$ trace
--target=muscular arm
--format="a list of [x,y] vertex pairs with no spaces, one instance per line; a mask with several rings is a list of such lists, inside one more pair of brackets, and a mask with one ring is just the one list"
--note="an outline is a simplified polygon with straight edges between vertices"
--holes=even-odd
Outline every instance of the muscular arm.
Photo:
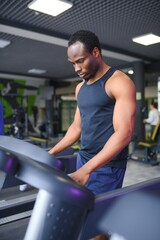
[[68,147],[72,145],[80,138],[81,132],[79,116],[79,112],[78,107],[77,107],[73,123],[70,126],[68,130],[63,139],[54,146],[49,152],[49,153],[54,155],[62,151]]
[[81,168],[71,175],[72,178],[80,184],[83,185],[85,184],[93,171],[98,168],[106,164],[124,148],[131,140],[134,128],[135,115],[136,107],[135,90],[133,82],[125,75],[119,71],[115,77],[110,79],[107,83],[106,88],[107,93],[113,98],[114,97],[116,101],[113,117],[113,124],[115,132],[109,139],[104,146],[102,150],[91,159]]
[[[70,126],[68,130],[63,139],[59,142],[51,149],[50,149],[49,153],[54,155],[64,150],[68,147],[72,145],[78,140],[79,140],[81,133],[81,119],[79,109],[77,106],[76,110],[73,123]],[[82,84],[81,83],[77,85],[76,92],[76,97],[77,95],[79,90]]]

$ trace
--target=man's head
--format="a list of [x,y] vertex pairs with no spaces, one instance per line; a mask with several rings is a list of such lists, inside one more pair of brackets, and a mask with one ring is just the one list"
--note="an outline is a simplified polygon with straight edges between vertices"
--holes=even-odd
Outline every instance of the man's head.
[[68,52],[68,59],[73,65],[76,72],[79,76],[87,81],[93,77],[94,77],[98,70],[100,65],[101,60],[102,61],[100,44],[97,36],[93,33],[89,31],[88,31],[81,30],[73,34],[69,40],[67,54]]
[[152,101],[150,104],[150,109],[152,109],[156,108],[157,110],[157,104],[158,106],[157,102]]
[[101,48],[99,40],[97,36],[92,32],[84,30],[80,30],[76,32],[70,37],[68,44],[68,48],[69,47],[78,41],[79,42],[80,42],[85,46],[87,51],[90,53],[92,53],[93,50],[96,46],[101,54]]

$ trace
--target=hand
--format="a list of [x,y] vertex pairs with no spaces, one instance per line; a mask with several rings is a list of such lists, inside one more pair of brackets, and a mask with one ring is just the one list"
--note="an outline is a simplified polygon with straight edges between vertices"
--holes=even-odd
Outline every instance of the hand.
[[47,152],[50,154],[52,154],[52,150],[51,152],[52,149],[51,149]]
[[54,148],[51,148],[48,152],[49,154],[54,155],[55,155],[54,150]]
[[68,174],[73,180],[79,184],[79,185],[84,186],[88,180],[90,176],[90,172],[89,174],[85,169],[85,166],[82,167],[76,171],[70,174]]

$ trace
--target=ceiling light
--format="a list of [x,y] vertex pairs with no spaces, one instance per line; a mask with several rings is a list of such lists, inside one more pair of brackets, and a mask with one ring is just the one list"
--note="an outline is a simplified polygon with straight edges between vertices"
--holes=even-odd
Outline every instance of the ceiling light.
[[135,42],[146,46],[151,45],[157,43],[159,43],[160,41],[160,37],[151,33],[149,34],[144,35],[137,37],[133,38],[132,40]]
[[28,5],[29,8],[33,10],[47,14],[54,16],[56,16],[72,7],[73,5],[74,4],[67,2],[69,1],[59,0],[35,0],[33,1],[29,4]]
[[4,48],[10,44],[11,42],[7,40],[0,39],[0,48]]
[[40,69],[33,69],[35,68],[28,70],[28,73],[38,74],[42,74],[46,73],[46,70]]
[[128,74],[131,74],[131,76],[134,72],[131,68],[128,72]]

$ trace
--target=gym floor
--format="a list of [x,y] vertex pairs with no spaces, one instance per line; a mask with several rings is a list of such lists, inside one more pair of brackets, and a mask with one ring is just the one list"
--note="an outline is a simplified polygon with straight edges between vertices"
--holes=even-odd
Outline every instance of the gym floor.
[[[123,184],[123,187],[131,185],[148,180],[155,178],[160,177],[160,164],[156,166],[152,166],[149,164],[134,160],[128,160],[127,168]],[[158,155],[158,160],[160,163],[160,155]]]

